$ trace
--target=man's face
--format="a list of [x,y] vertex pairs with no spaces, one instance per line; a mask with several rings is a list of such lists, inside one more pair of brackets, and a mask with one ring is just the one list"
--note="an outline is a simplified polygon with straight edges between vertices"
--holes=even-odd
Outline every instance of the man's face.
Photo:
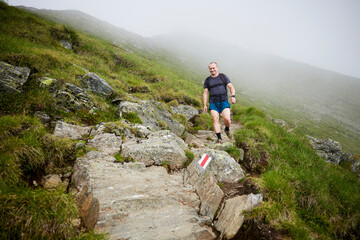
[[216,76],[218,72],[218,68],[216,64],[210,64],[209,67],[209,69],[211,76]]

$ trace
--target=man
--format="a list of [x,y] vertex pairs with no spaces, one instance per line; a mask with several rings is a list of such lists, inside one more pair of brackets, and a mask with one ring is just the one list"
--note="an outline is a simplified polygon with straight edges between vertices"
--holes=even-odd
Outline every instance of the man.
[[203,107],[204,112],[207,112],[207,103],[208,95],[210,95],[209,100],[210,105],[209,109],[212,117],[214,130],[218,138],[216,143],[221,143],[223,142],[221,137],[219,119],[220,113],[223,118],[225,126],[225,132],[229,139],[231,139],[230,128],[231,121],[230,116],[230,105],[228,101],[227,90],[226,86],[230,89],[231,95],[231,103],[234,104],[236,103],[235,94],[235,89],[230,80],[226,75],[218,72],[218,67],[216,62],[211,62],[208,67],[211,75],[206,79],[204,83],[203,103],[204,109]]

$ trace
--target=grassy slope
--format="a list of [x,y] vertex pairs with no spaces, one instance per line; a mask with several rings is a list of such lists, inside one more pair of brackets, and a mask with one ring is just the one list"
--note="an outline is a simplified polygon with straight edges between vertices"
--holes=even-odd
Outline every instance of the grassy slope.
[[[237,106],[233,110],[236,118],[246,126],[235,134],[237,143],[246,141],[251,144],[254,157],[258,156],[260,151],[267,151],[271,157],[270,164],[267,171],[256,180],[265,192],[265,203],[251,215],[288,232],[290,236],[300,239],[313,237],[322,239],[342,237],[359,226],[360,185],[356,178],[348,171],[328,164],[319,158],[311,148],[305,138],[290,134],[268,121],[262,113],[253,108],[241,109]],[[85,74],[84,68],[96,73],[110,83],[115,89],[117,94],[125,98],[130,87],[148,88],[147,92],[132,93],[139,98],[160,100],[172,104],[179,102],[200,106],[201,84],[188,80],[194,78],[180,68],[173,67],[163,59],[151,60],[152,56],[141,56],[124,50],[107,42],[50,22],[0,3],[0,59],[15,65],[31,67],[32,71],[31,78],[46,76],[79,85],[78,77]],[[0,169],[1,189],[2,206],[0,210],[1,216],[1,237],[5,239],[19,236],[23,231],[29,239],[41,236],[45,238],[60,237],[79,238],[70,221],[77,216],[71,197],[61,189],[51,195],[40,188],[36,189],[31,185],[32,180],[38,180],[31,176],[40,176],[46,172],[44,168],[55,155],[57,160],[55,169],[71,164],[71,158],[65,156],[71,149],[71,144],[47,137],[48,129],[31,116],[35,110],[45,111],[51,116],[64,113],[56,111],[52,98],[45,93],[31,87],[31,83],[22,97],[18,96],[12,100],[2,98],[0,103],[2,115],[0,119],[1,143],[1,164]],[[98,114],[98,118],[89,123],[95,123],[99,121],[115,121],[114,113],[115,109],[107,102],[93,96],[105,114]],[[76,112],[65,115],[68,121],[87,123],[89,118]],[[58,41],[61,37],[73,42],[74,51],[63,49]],[[40,209],[35,204],[39,198],[44,200],[40,206],[44,214],[35,214]],[[19,209],[23,210],[16,221],[10,221],[16,214]],[[37,227],[49,222],[54,223],[47,228]],[[29,171],[38,173],[29,176]],[[160,82],[152,82],[156,78]]]
[[350,238],[348,233],[357,230],[359,235],[360,210],[358,207],[360,203],[360,184],[354,175],[340,167],[328,164],[314,152],[306,137],[288,133],[286,130],[270,122],[264,113],[251,107],[249,108],[232,109],[235,113],[235,118],[243,123],[245,128],[236,132],[235,137],[238,145],[245,141],[251,145],[250,157],[259,160],[262,152],[268,152],[271,159],[266,171],[259,178],[255,179],[266,191],[265,196],[266,202],[253,213],[254,217],[270,223],[280,229],[284,230],[297,239],[309,239],[313,238],[320,239]]

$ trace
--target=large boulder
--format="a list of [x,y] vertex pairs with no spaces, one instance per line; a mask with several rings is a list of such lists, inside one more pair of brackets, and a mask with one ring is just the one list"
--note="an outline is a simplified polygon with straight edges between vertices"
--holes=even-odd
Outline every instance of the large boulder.
[[54,97],[55,97],[57,102],[57,106],[64,109],[71,110],[87,109],[89,110],[95,108],[95,104],[91,99],[88,93],[84,90],[74,85],[69,83],[65,83],[64,86],[63,86],[54,93]]
[[219,212],[217,220],[214,225],[216,229],[221,233],[219,239],[232,239],[236,235],[243,223],[245,218],[244,213],[250,211],[255,207],[261,203],[262,199],[262,194],[256,194],[256,195],[252,194],[246,195],[236,196],[236,197],[226,200],[223,204]]
[[339,164],[340,161],[344,161],[346,157],[347,156],[343,156],[342,147],[338,142],[331,139],[321,139],[310,136],[306,136],[309,138],[312,145],[317,154],[323,158],[328,162],[335,164]]
[[81,80],[82,87],[90,91],[105,97],[109,96],[113,93],[114,89],[111,87],[107,81],[101,78],[95,73],[89,72],[82,77]]
[[22,87],[27,80],[30,74],[30,69],[26,67],[20,67],[11,65],[2,61],[0,61],[0,92],[16,93],[20,93],[22,91]]
[[193,107],[188,105],[180,105],[173,107],[172,105],[171,109],[172,111],[177,114],[182,114],[186,116],[188,120],[189,120],[195,116],[199,114],[199,111]]
[[185,153],[187,146],[184,141],[173,133],[168,130],[163,130],[161,131],[155,132],[148,135],[148,139],[144,139],[136,141],[128,141],[123,143],[121,153],[122,157],[126,158],[130,158],[134,160],[139,162],[143,162],[146,166],[157,165],[166,165],[172,170],[182,168],[184,164],[187,160]]
[[218,182],[227,183],[235,183],[244,178],[245,178],[245,173],[237,161],[231,157],[227,152],[219,150],[209,149],[194,149],[193,152],[195,156],[195,159],[199,160],[203,154],[209,155],[212,159],[212,160],[207,167],[206,171],[210,171]]
[[58,121],[56,124],[53,134],[58,137],[65,138],[80,139],[84,137],[84,136],[88,136],[90,133],[92,128],[90,127],[83,127],[76,125],[69,124],[62,121]]
[[207,216],[211,221],[213,220],[223,198],[224,198],[224,194],[220,187],[219,187],[218,183],[216,179],[211,172],[205,171],[201,173],[197,163],[199,159],[195,159],[187,168],[185,172],[184,179],[184,183],[190,185],[194,187],[201,201],[199,213],[203,216]]
[[143,123],[141,124],[149,128],[153,131],[158,131],[163,129],[167,127],[168,128],[177,135],[180,136],[184,133],[185,127],[177,121],[173,119],[171,113],[160,104],[162,103],[146,100],[136,102],[128,102],[130,101],[121,102],[118,108],[118,113],[120,117],[125,113],[136,113]]

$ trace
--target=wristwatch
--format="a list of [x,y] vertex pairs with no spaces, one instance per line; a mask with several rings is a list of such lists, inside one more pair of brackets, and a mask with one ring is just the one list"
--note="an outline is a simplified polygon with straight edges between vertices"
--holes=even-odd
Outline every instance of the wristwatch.
[[230,96],[233,97],[235,98],[235,95]]

